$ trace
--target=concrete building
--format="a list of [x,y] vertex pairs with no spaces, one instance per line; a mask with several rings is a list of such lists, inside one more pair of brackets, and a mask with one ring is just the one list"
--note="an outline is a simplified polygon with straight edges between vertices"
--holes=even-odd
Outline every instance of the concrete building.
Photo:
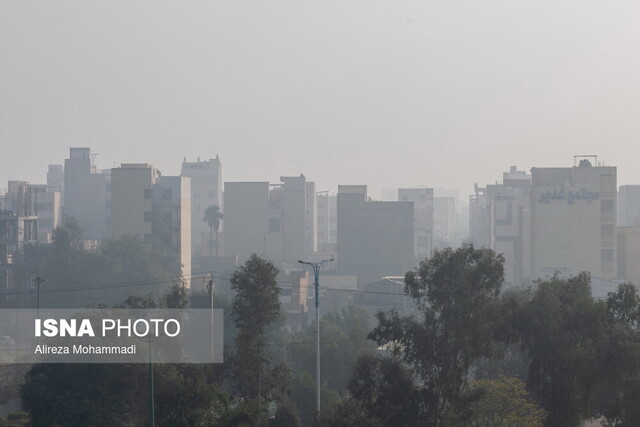
[[6,209],[21,217],[37,217],[37,240],[42,243],[46,243],[51,241],[52,234],[54,229],[61,225],[62,218],[61,197],[60,192],[46,185],[36,185],[23,181],[8,181],[8,191],[6,197]]
[[224,194],[225,216],[225,253],[229,255],[238,255],[240,263],[246,262],[252,252],[269,259],[277,265],[289,268],[298,268],[297,260],[305,258],[309,253],[307,249],[317,247],[313,224],[308,224],[316,215],[314,211],[315,186],[306,181],[305,176],[295,177],[281,177],[281,183],[272,185],[267,182],[226,182]]
[[113,238],[118,238],[124,235],[139,235],[146,239],[150,238],[152,233],[153,205],[153,190],[159,176],[159,172],[152,165],[144,163],[142,164],[122,164],[120,168],[113,168],[111,174],[111,190],[112,194],[111,207],[111,233]]
[[153,187],[152,202],[152,231],[153,243],[174,254],[182,275],[189,285],[191,281],[191,264],[192,260],[191,253],[192,246],[191,241],[192,234],[190,225],[191,221],[191,197],[190,178],[179,176],[160,176]]
[[188,177],[163,177],[151,164],[122,164],[120,168],[115,168],[111,170],[112,220],[112,237],[117,238],[127,235],[139,236],[174,256],[176,270],[189,282],[191,271],[191,221],[190,182]]
[[635,225],[637,219],[640,218],[640,185],[623,185],[619,187],[618,196],[618,226],[624,227],[633,226]]
[[359,276],[359,282],[367,283],[387,275],[403,275],[414,267],[414,208],[412,202],[382,202],[368,201],[366,185],[340,185],[337,199],[337,266],[340,274],[355,274]]
[[106,176],[98,171],[96,167],[92,162],[92,155],[89,147],[71,147],[69,159],[65,159],[64,174],[64,215],[74,218],[83,230],[86,239],[102,239],[109,234],[107,205],[108,200]]
[[502,183],[486,186],[488,200],[490,248],[505,258],[504,268],[505,286],[521,286],[532,277],[531,265],[530,261],[531,257],[531,175],[524,171],[519,171],[513,165],[508,172],[503,173]]
[[47,186],[54,191],[60,192],[61,196],[61,200],[64,201],[64,169],[63,165],[59,164],[52,164],[48,166],[48,170],[46,180]]
[[474,186],[474,194],[470,195],[469,202],[469,242],[477,248],[490,248],[491,237],[490,234],[490,213],[489,200],[486,187],[479,187],[477,183]]
[[577,274],[582,271],[589,271],[594,277],[609,278],[617,276],[616,261],[616,167],[599,166],[596,158],[594,165],[587,159],[583,159],[578,166],[566,168],[532,168],[531,212],[532,216],[532,272],[534,277],[545,277],[557,272],[564,274]]
[[280,294],[279,298],[281,305],[281,309],[287,314],[285,320],[285,327],[291,332],[299,332],[306,326],[308,314],[308,302],[310,277],[308,271],[280,271],[277,277],[277,281],[280,288]]
[[[198,158],[196,162],[187,162],[186,157],[182,164],[181,175],[191,179],[191,195],[192,253],[194,257],[209,256],[210,252],[210,228],[204,220],[205,210],[211,206],[217,206],[224,212],[222,189],[222,166],[218,155],[216,158],[202,161]],[[220,231],[222,231],[224,221],[221,221]]]
[[330,195],[328,191],[323,192],[319,192],[316,197],[317,201],[317,247],[320,252],[335,253],[337,249],[337,197],[334,195]]
[[636,223],[632,226],[617,227],[617,269],[619,277],[640,287],[640,262],[637,261],[640,259],[640,218],[636,218]]
[[[0,291],[6,291],[15,289],[17,282],[26,283],[21,280],[16,280],[18,273],[14,265],[14,260],[18,254],[26,244],[35,244],[38,240],[37,216],[22,216],[9,210],[2,210],[0,213]],[[6,307],[11,306],[15,307],[16,294],[0,297],[0,306]]]
[[430,257],[433,249],[434,219],[434,200],[432,188],[400,188],[398,191],[398,201],[407,202],[413,202],[414,210],[414,256],[418,263],[426,258]]
[[442,249],[448,247],[455,247],[457,242],[456,236],[457,224],[457,199],[448,195],[443,197],[434,197],[433,203],[434,231],[434,235],[433,239],[434,249]]

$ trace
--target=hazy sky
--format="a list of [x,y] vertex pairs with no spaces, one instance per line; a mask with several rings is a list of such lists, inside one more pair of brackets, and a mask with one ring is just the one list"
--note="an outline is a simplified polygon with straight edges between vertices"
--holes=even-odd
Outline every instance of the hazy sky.
[[179,174],[181,160],[221,156],[224,181],[277,180],[279,176],[303,173],[323,190],[337,191],[337,184],[369,184],[371,196],[379,197],[382,188],[419,185],[454,188],[470,194],[474,184],[494,182],[512,163],[522,168],[572,165],[574,154],[596,154],[608,164],[618,166],[618,184],[640,184],[640,2],[591,0],[533,1],[326,1],[44,1],[2,0],[0,10],[0,189],[12,178],[44,183],[48,163],[63,163],[70,146],[89,146],[99,154],[95,164],[104,169],[126,162],[151,162],[166,175]]

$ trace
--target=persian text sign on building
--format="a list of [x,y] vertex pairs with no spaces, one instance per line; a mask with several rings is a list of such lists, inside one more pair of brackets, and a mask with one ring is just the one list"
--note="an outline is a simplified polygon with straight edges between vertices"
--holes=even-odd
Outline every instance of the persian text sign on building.
[[223,363],[223,311],[219,309],[42,309],[0,309],[0,363],[217,363]]

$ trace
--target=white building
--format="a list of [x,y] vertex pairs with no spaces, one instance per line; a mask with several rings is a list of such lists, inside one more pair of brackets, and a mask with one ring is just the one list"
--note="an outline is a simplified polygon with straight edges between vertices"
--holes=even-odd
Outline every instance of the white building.
[[590,271],[593,277],[606,278],[616,277],[616,167],[598,166],[597,160],[594,165],[586,159],[582,159],[579,166],[568,168],[532,168],[531,212],[532,216],[532,264],[534,277],[544,277],[558,272],[562,274],[577,274],[582,271]]
[[414,210],[414,256],[418,262],[426,258],[430,257],[433,249],[434,205],[433,188],[400,188],[398,191],[398,201],[407,202],[413,202]]
[[[196,162],[187,162],[186,157],[182,164],[181,176],[189,177],[191,180],[191,220],[192,234],[191,238],[192,246],[192,253],[194,257],[203,256],[208,256],[211,252],[209,247],[211,243],[209,226],[204,220],[205,211],[212,206],[218,206],[221,212],[224,212],[222,189],[222,166],[219,158],[217,155],[216,158],[202,161],[198,158]],[[219,231],[223,229],[224,220],[222,220]]]

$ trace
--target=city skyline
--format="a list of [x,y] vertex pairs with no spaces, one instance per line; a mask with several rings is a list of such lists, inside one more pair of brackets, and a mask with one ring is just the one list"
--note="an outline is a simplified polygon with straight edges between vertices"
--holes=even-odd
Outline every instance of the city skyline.
[[516,164],[522,171],[537,166],[571,167],[573,155],[598,154],[600,160],[618,167],[620,184],[640,184],[640,172],[635,165],[640,127],[636,118],[640,105],[638,54],[640,5],[629,1],[607,5],[593,1],[523,4],[493,1],[489,4],[412,2],[392,6],[379,2],[346,5],[341,3],[225,5],[205,2],[189,7],[168,2],[100,3],[3,2],[0,6],[0,134],[5,154],[0,159],[0,183],[14,178],[43,183],[48,163],[62,163],[69,146],[90,146],[101,169],[117,167],[122,163],[150,162],[166,175],[178,175],[182,158],[222,158],[226,181],[276,180],[281,175],[303,174],[318,183],[318,190],[336,191],[339,184],[366,184],[375,198],[385,188],[421,186],[458,189],[462,198],[473,191],[473,183],[493,182],[500,177],[495,173]]

